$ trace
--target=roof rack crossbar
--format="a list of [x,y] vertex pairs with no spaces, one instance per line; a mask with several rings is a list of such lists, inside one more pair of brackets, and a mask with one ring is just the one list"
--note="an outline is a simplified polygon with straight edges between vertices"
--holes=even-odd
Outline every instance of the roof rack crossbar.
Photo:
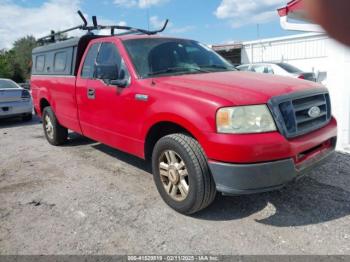
[[84,26],[87,26],[88,23],[82,12],[79,10],[77,12],[79,16],[80,16],[84,23]]
[[88,31],[88,35],[91,31],[95,30],[99,30],[108,29],[111,31],[111,36],[115,35],[115,30],[122,30],[126,31],[116,35],[138,34],[136,33],[151,35],[155,35],[155,34],[163,32],[166,28],[168,24],[169,20],[167,18],[162,28],[158,30],[153,30],[153,31],[132,27],[128,26],[116,25],[98,25],[97,17],[96,16],[92,16],[93,26],[88,26],[88,22],[87,21],[80,10],[77,12],[83,21],[83,24],[81,25],[66,29],[58,32],[53,31],[52,30],[50,35],[45,36],[38,39],[37,42],[42,43],[51,42],[55,42],[56,40],[56,36],[58,36],[71,31],[78,30],[83,30]]
[[96,16],[92,16],[93,26],[96,27],[98,26],[97,17]]

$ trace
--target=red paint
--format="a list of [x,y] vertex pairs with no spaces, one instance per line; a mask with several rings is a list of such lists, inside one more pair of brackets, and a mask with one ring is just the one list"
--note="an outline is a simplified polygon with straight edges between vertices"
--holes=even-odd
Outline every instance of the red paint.
[[[305,90],[318,88],[318,84],[290,78],[243,72],[232,72],[186,75],[182,76],[162,77],[151,79],[139,79],[127,54],[122,43],[123,39],[137,38],[146,36],[125,36],[120,38],[114,37],[99,38],[91,41],[87,49],[94,43],[100,41],[113,42],[118,48],[126,63],[131,75],[131,85],[126,88],[107,86],[100,80],[89,80],[80,78],[81,64],[78,73],[78,77],[55,77],[33,76],[31,82],[36,111],[41,115],[40,102],[43,98],[51,105],[60,123],[70,129],[93,139],[142,158],[145,157],[144,145],[149,130],[156,124],[162,122],[171,122],[181,126],[194,136],[202,146],[207,156],[211,160],[233,163],[252,163],[292,158],[337,136],[337,125],[334,119],[326,127],[304,136],[292,140],[288,140],[278,132],[260,134],[238,135],[217,134],[215,117],[218,109],[225,106],[266,104],[271,97]],[[96,89],[96,100],[90,100],[86,97],[88,87]],[[135,99],[135,94],[144,94],[149,96],[148,101],[139,101]]]
[[320,154],[328,151],[332,149],[333,145],[332,144],[331,138],[330,140],[328,140],[316,147],[308,151],[298,155],[295,158],[294,156],[294,161],[298,167],[299,166],[301,165],[305,162],[311,159]]
[[304,9],[304,5],[303,0],[292,0],[294,1],[290,1],[285,7],[278,9],[278,14],[279,12],[280,17],[286,16],[291,12],[302,10]]
[[233,135],[225,135],[213,133],[207,133],[205,137],[207,138],[206,142],[202,144],[208,156],[212,160],[221,161],[231,163],[251,163],[266,162],[295,157],[301,153],[315,147],[332,138],[337,136],[337,125],[335,119],[332,119],[331,123],[325,127],[321,129],[306,135],[290,140],[288,140],[279,133],[275,132],[263,134]]

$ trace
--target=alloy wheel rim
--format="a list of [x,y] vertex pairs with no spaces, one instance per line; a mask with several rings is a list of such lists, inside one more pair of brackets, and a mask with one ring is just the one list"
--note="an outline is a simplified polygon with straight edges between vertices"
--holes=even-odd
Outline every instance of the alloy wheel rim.
[[166,192],[173,200],[180,202],[186,199],[188,195],[189,191],[189,181],[187,168],[184,162],[180,156],[176,152],[171,150],[167,150],[162,153],[159,159],[159,170],[161,181]]
[[51,120],[51,119],[47,114],[45,117],[45,128],[47,136],[51,139],[53,139],[53,126]]

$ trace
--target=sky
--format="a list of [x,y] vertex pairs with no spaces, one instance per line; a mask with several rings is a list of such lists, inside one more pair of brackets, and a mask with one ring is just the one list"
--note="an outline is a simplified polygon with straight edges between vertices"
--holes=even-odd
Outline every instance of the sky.
[[81,24],[81,20],[75,12],[81,9],[91,24],[91,15],[97,15],[100,24],[117,24],[152,29],[161,27],[165,19],[169,18],[170,24],[164,34],[198,40],[206,44],[222,44],[231,42],[289,35],[293,33],[285,31],[280,27],[278,15],[276,9],[285,5],[289,0],[103,0],[99,1],[87,0],[0,0],[0,49],[11,48],[12,44],[16,39],[28,35],[38,37],[48,34],[51,30],[60,30]]

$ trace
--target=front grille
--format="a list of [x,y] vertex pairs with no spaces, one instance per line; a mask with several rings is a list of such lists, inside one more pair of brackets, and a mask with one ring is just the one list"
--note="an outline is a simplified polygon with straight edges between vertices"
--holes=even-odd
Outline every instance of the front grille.
[[[285,96],[272,98],[269,103],[269,107],[273,113],[277,125],[282,134],[283,134],[288,138],[292,138],[306,134],[316,130],[328,124],[331,119],[331,106],[329,94],[327,90],[323,88],[317,91],[289,94]],[[312,115],[312,111],[316,111],[316,115]]]

